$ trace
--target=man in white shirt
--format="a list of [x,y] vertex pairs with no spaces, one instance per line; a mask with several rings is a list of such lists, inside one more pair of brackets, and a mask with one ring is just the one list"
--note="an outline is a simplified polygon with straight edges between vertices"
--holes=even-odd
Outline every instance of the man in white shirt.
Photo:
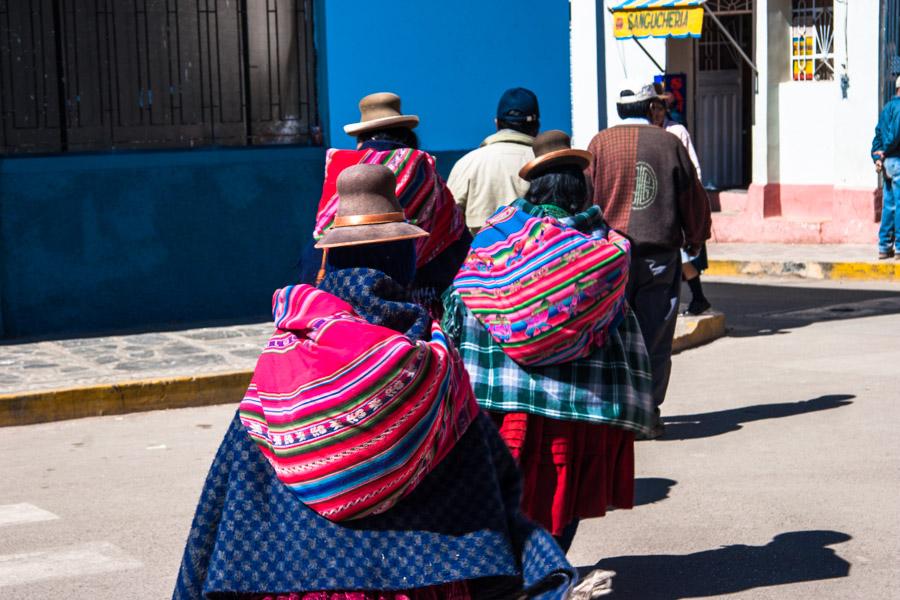
[[447,183],[456,201],[465,214],[467,226],[474,234],[497,209],[524,195],[530,185],[517,175],[521,167],[534,158],[532,145],[540,126],[538,101],[534,93],[524,88],[513,88],[505,91],[499,102],[495,122],[498,131],[484,140],[479,148],[468,153],[454,165]]

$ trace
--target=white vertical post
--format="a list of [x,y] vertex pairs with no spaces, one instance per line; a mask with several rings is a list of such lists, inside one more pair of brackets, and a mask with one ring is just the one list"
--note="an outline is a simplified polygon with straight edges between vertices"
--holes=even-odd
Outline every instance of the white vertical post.
[[598,39],[596,11],[603,9],[602,0],[570,0],[570,65],[572,112],[572,139],[573,147],[586,148],[593,136],[597,133],[599,125],[598,74]]
[[768,39],[769,9],[767,0],[758,0],[754,5],[753,21],[754,39],[753,56],[758,69],[756,93],[752,96],[754,115],[752,129],[752,169],[751,178],[753,184],[764,185],[769,182],[768,171],[768,131],[770,126],[768,122],[769,98],[769,72]]

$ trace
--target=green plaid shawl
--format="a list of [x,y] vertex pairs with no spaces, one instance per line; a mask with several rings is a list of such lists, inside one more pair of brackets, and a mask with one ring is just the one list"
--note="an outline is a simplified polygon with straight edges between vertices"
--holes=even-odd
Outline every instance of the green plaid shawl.
[[587,357],[562,364],[538,367],[522,367],[507,356],[485,328],[470,312],[454,289],[450,288],[443,296],[445,311],[442,327],[458,348],[468,371],[477,401],[483,409],[502,412],[526,412],[564,420],[577,420],[614,425],[638,433],[648,433],[654,424],[655,412],[651,396],[650,361],[636,317],[630,308],[616,331],[611,331],[605,345]]
[[536,205],[524,199],[520,198],[511,203],[512,206],[521,210],[532,216],[541,217],[546,216],[550,216],[558,219],[568,226],[573,227],[581,231],[585,231],[597,223],[603,221],[601,208],[595,205],[591,206],[584,211],[574,214],[570,214],[564,209],[552,204]]
[[[486,329],[467,308],[452,286],[443,296],[445,311],[442,327],[458,348],[466,366],[479,405],[488,410],[503,412],[526,412],[564,420],[577,420],[614,425],[638,433],[649,433],[655,422],[655,409],[651,395],[652,384],[649,358],[637,320],[632,310],[628,308],[624,319],[616,331],[611,331],[605,345],[587,357],[562,364],[538,367],[523,367],[508,357]],[[599,208],[594,206],[574,216],[553,205],[535,205],[519,198],[512,205],[534,216],[554,215],[568,225],[583,230],[605,225]]]

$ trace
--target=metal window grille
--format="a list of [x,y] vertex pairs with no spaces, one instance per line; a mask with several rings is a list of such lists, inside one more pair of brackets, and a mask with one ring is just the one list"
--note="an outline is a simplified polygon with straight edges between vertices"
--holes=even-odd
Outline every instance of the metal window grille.
[[316,100],[312,0],[0,0],[0,153],[84,151],[124,148],[163,148],[284,143],[320,143]]
[[753,0],[706,0],[705,8],[715,13],[719,17],[731,15],[737,15],[752,14],[753,8]]
[[[703,71],[714,71],[740,69],[743,65],[743,61],[731,43],[723,34],[718,25],[704,15],[703,34],[697,44],[698,70]],[[714,12],[722,24],[746,53],[752,54],[752,23],[753,5],[752,0],[707,0],[705,10]]]
[[834,35],[833,0],[792,0],[791,54],[791,71],[793,81],[834,80]]

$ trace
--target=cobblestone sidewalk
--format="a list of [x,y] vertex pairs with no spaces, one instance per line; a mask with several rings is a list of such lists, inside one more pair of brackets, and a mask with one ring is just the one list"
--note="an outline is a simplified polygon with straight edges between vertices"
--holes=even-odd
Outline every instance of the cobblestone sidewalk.
[[[268,323],[114,336],[0,345],[0,427],[14,426],[96,416],[239,402],[245,392],[258,356],[272,330],[272,323]],[[726,333],[723,314],[711,311],[699,317],[680,317],[675,337],[675,352],[710,342]]]
[[253,369],[259,353],[272,329],[271,322],[258,324],[118,336],[0,345],[0,394],[30,392],[137,380],[219,373]]

